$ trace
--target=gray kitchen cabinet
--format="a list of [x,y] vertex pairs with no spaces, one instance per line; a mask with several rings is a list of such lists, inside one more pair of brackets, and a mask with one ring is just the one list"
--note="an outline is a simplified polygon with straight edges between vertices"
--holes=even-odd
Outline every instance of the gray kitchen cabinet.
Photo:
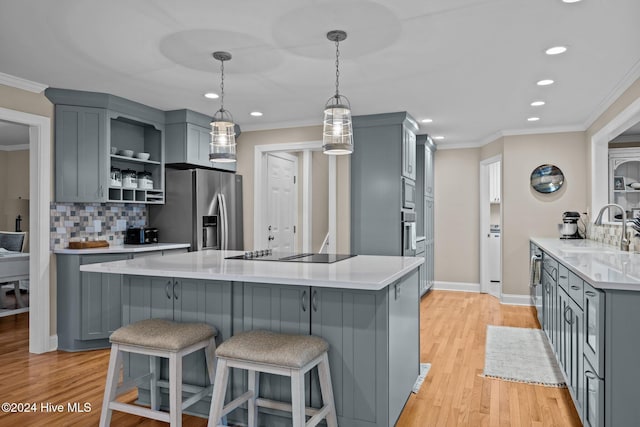
[[108,338],[110,333],[121,326],[121,288],[122,282],[120,276],[100,273],[79,272],[80,265],[114,261],[128,259],[131,254],[99,254],[93,255],[57,254],[57,323],[58,349],[68,351],[76,351],[111,347]]
[[407,126],[403,127],[402,144],[402,176],[414,180],[416,179],[416,131]]
[[107,180],[109,172],[107,154],[106,110],[97,108],[63,105],[55,105],[55,200],[59,202],[103,202],[108,199]]
[[434,163],[435,145],[429,136],[425,135],[425,158],[424,189],[424,193],[426,197],[434,198],[434,186],[435,182],[434,175]]
[[178,166],[186,165],[199,166],[235,172],[237,163],[209,162],[209,156],[211,135],[210,134],[211,130],[210,125],[211,117],[189,110],[184,109],[180,110],[169,111],[165,113],[166,127],[166,163]]
[[[218,331],[217,344],[231,337],[232,325],[231,315],[232,309],[232,291],[230,282],[138,276],[125,276],[123,280],[123,325],[151,318],[159,318],[184,322],[203,322],[214,326]],[[200,351],[187,356],[183,360],[183,379],[185,383],[202,386],[208,382],[204,353]],[[134,378],[148,371],[149,363],[148,356],[133,354],[125,354],[125,376]],[[189,413],[208,413],[210,398],[206,398],[189,408]],[[139,388],[139,402],[148,404],[150,400],[149,385],[142,383]],[[161,378],[168,378],[168,364],[166,360],[161,360]],[[162,389],[162,405],[168,405],[168,394]]]
[[560,366],[563,370],[566,377],[567,371],[571,362],[570,357],[570,346],[569,342],[571,337],[568,322],[565,316],[570,306],[568,293],[562,288],[558,288],[558,311],[559,315],[558,334],[558,339],[554,346],[555,352]]
[[434,249],[435,236],[434,213],[434,159],[435,145],[428,135],[417,135],[417,165],[418,169],[416,185],[420,193],[419,202],[422,209],[416,209],[418,215],[424,222],[423,231],[425,238],[425,249],[424,254],[425,260],[424,269],[426,278],[424,286],[421,286],[421,295],[424,295],[427,291],[433,287],[435,274],[434,273],[434,258],[435,254]]
[[583,301],[583,307],[585,319],[585,330],[584,353],[593,368],[595,373],[600,376],[604,376],[604,357],[602,357],[604,346],[604,305],[605,293],[585,283]]
[[567,385],[576,405],[576,409],[579,414],[583,413],[584,401],[584,358],[583,354],[584,332],[584,316],[582,307],[570,297],[569,302],[569,307],[564,316],[564,319],[567,324],[567,330],[569,337],[567,341],[567,351],[570,357],[568,359],[569,363],[565,370],[565,374],[568,381]]
[[[599,377],[595,372],[588,359],[584,358],[584,380],[585,388],[584,409],[582,421],[585,427],[601,427],[605,426],[605,417],[604,380]],[[610,424],[613,426],[624,424]],[[623,425],[636,425],[634,423]],[[637,423],[638,418],[634,419]]]
[[[164,113],[153,108],[108,94],[51,88],[45,90],[46,97],[55,105],[55,157],[56,191],[55,200],[61,202],[116,202],[156,204],[164,202]],[[126,188],[110,179],[111,168],[151,173],[154,187],[150,189]],[[119,151],[111,152],[114,147],[118,150],[130,150],[134,153],[150,153],[150,158],[145,160],[123,155]]]
[[[414,119],[407,112],[390,113],[353,117],[354,151],[351,155],[351,203],[350,215],[351,229],[351,251],[358,254],[403,256],[402,230],[403,182],[415,189],[415,162],[408,161],[408,141],[416,141],[405,136],[409,133],[414,134],[418,128]],[[413,178],[407,178],[406,168],[408,164],[413,165]],[[415,148],[410,156],[415,156]]]

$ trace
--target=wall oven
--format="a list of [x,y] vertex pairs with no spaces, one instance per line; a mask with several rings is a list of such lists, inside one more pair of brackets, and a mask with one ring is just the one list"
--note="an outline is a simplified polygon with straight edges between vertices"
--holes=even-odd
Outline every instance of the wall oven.
[[416,187],[414,181],[406,178],[402,178],[402,199],[403,203],[402,208],[405,209],[415,209],[416,201]]

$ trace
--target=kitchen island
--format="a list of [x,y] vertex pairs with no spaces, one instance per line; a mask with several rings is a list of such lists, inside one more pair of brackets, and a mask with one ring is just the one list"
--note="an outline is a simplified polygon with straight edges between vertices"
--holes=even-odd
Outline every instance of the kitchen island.
[[[358,256],[330,264],[244,260],[228,260],[224,258],[243,254],[237,251],[200,251],[157,258],[144,258],[80,266],[83,272],[122,275],[122,319],[125,324],[148,318],[165,318],[180,321],[203,321],[213,325],[219,330],[218,343],[241,331],[264,329],[283,333],[312,334],[325,338],[330,344],[329,359],[339,426],[378,427],[394,425],[419,374],[419,267],[425,260],[412,257]],[[264,375],[260,387],[264,397],[285,400],[290,399],[289,383],[286,378]],[[185,359],[184,381],[194,384],[204,384],[206,377],[203,354],[193,354]],[[286,413],[264,409],[261,425],[276,426],[291,425]],[[127,375],[134,376],[148,368],[148,360],[132,354],[126,362]],[[314,371],[306,382],[309,403],[318,408],[320,395],[317,375]],[[238,396],[245,385],[246,375],[232,373],[231,398]],[[186,412],[207,417],[209,408],[208,401],[201,401]],[[148,388],[140,386],[139,399],[143,404],[149,401]],[[245,422],[243,410],[231,414],[230,421]]]
[[540,290],[541,303],[541,324],[554,350],[576,408],[585,426],[611,427],[637,425],[640,418],[640,407],[637,403],[637,386],[640,382],[640,370],[638,366],[640,347],[640,254],[622,251],[615,247],[589,240],[565,240],[546,238],[531,238],[532,255],[539,249],[542,253],[541,280],[534,288]]

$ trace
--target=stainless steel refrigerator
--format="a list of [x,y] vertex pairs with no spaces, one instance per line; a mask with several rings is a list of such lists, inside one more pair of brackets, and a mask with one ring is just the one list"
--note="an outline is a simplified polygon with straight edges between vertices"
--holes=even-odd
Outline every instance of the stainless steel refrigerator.
[[158,228],[160,242],[169,242],[174,243],[187,242],[191,244],[191,251],[207,249],[236,250],[243,250],[243,215],[242,192],[242,176],[231,173],[205,169],[166,169],[165,190],[165,205],[149,206],[149,225]]

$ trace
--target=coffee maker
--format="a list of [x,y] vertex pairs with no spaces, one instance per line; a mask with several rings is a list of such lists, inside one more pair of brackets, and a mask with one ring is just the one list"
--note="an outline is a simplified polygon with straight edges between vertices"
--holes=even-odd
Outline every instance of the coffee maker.
[[563,213],[562,217],[563,223],[559,225],[559,230],[561,235],[559,239],[583,239],[579,232],[578,227],[578,222],[580,219],[580,215],[578,212],[568,211]]

